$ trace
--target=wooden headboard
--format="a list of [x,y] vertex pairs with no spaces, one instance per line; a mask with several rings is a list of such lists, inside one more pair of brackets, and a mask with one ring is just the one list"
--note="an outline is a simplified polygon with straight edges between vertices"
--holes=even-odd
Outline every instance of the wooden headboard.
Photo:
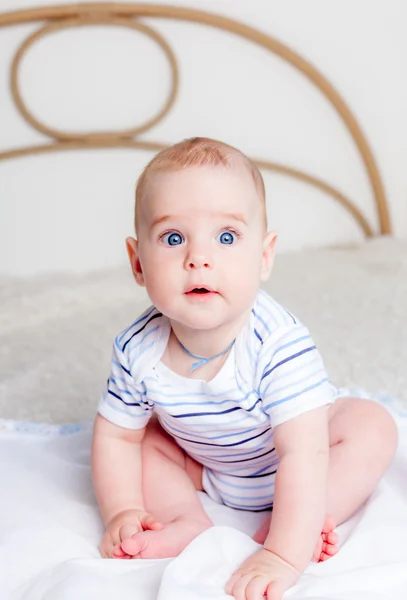
[[[241,23],[222,16],[188,8],[158,5],[131,3],[91,3],[54,6],[0,13],[0,28],[35,22],[41,23],[38,30],[28,36],[16,51],[10,70],[10,88],[15,105],[28,124],[49,138],[49,143],[15,148],[0,152],[0,160],[8,160],[29,155],[67,150],[103,148],[131,148],[157,151],[169,145],[162,141],[147,141],[137,138],[140,134],[150,129],[168,114],[177,98],[178,82],[178,68],[176,58],[165,38],[150,26],[140,21],[140,17],[155,17],[199,23],[235,34],[265,48],[296,68],[320,91],[336,110],[351,136],[359,152],[367,172],[377,212],[379,230],[375,232],[361,211],[352,200],[327,182],[303,171],[258,157],[252,157],[260,168],[267,169],[304,182],[321,190],[340,204],[352,217],[367,237],[392,233],[387,202],[381,178],[371,149],[354,115],[338,92],[314,66],[285,45],[268,35]],[[150,37],[161,47],[168,59],[172,72],[172,87],[161,108],[155,116],[140,126],[118,131],[92,131],[81,133],[54,129],[37,119],[24,102],[19,89],[18,76],[21,59],[41,37],[64,29],[95,25],[114,26],[130,28]]]

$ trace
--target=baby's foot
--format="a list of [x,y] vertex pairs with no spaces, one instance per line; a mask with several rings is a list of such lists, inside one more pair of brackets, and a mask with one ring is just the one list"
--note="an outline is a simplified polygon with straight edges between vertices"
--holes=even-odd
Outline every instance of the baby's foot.
[[[179,518],[165,525],[163,529],[158,531],[146,530],[135,534],[121,543],[121,551],[133,558],[168,558],[178,556],[185,547],[196,537],[212,525],[209,520],[185,518]],[[120,551],[118,546],[117,551]]]
[[[335,555],[338,551],[337,544],[339,540],[338,536],[334,531],[336,525],[331,517],[327,516],[324,522],[320,538],[318,540],[312,559],[313,561],[318,562],[324,561]],[[253,537],[254,541],[263,545],[268,534],[270,526],[271,517],[268,517]]]
[[340,537],[334,531],[336,526],[334,520],[329,516],[327,516],[324,522],[320,538],[318,540],[313,556],[312,560],[316,562],[321,562],[327,560],[336,554],[338,551],[337,545]]

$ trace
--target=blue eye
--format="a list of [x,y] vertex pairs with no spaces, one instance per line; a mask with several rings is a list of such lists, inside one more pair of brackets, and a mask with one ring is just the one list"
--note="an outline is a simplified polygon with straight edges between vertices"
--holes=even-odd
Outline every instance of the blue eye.
[[219,240],[221,244],[230,245],[232,245],[237,238],[237,236],[233,233],[229,231],[223,231],[218,237]]
[[182,236],[178,233],[174,232],[169,232],[171,233],[164,234],[161,239],[164,243],[170,246],[174,246],[182,244],[184,240]]

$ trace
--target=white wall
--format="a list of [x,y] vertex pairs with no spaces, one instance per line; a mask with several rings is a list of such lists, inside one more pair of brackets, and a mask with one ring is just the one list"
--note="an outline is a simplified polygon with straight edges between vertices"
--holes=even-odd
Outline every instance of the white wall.
[[[220,138],[242,148],[248,154],[286,163],[325,179],[351,196],[363,210],[373,225],[376,221],[372,197],[361,160],[343,124],[322,95],[291,67],[255,45],[225,33],[191,23],[149,21],[171,44],[178,57],[181,69],[181,92],[172,114],[145,135],[147,139],[171,142],[196,134]],[[384,181],[396,236],[407,237],[406,184],[407,133],[405,110],[407,103],[405,27],[407,8],[403,0],[260,0],[207,1],[165,2],[209,10],[245,22],[274,36],[311,61],[335,85],[355,113],[373,149]],[[80,271],[119,264],[126,260],[123,238],[132,233],[133,191],[136,178],[151,154],[133,150],[107,150],[43,155],[0,163],[0,273],[21,274],[64,269]],[[78,130],[123,128],[143,121],[159,106],[170,82],[165,59],[152,41],[126,30],[85,28],[50,36],[35,45],[22,64],[21,87],[25,100],[36,116],[54,127]],[[304,246],[359,241],[363,238],[346,214],[325,196],[301,184],[275,176],[266,176],[270,226],[280,231],[280,251]],[[0,150],[48,141],[26,124],[12,103],[8,88],[8,66],[18,45],[38,24],[0,29]],[[37,6],[41,0],[2,0],[1,11]],[[65,4],[47,1],[41,4]]]

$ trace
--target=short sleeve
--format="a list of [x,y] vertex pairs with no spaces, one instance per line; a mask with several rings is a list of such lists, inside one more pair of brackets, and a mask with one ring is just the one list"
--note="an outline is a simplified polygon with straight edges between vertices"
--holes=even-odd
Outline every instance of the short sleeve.
[[142,383],[135,383],[125,354],[121,349],[118,338],[116,338],[113,347],[110,375],[98,406],[98,412],[106,419],[119,426],[130,429],[140,429],[146,426],[152,414],[153,404],[147,400],[145,392]]
[[270,417],[272,426],[276,426],[314,408],[332,403],[336,396],[336,389],[329,380],[321,357],[307,328],[298,322],[294,324],[283,327],[270,334],[263,344],[259,356],[259,371],[260,380],[259,391],[264,410]]

